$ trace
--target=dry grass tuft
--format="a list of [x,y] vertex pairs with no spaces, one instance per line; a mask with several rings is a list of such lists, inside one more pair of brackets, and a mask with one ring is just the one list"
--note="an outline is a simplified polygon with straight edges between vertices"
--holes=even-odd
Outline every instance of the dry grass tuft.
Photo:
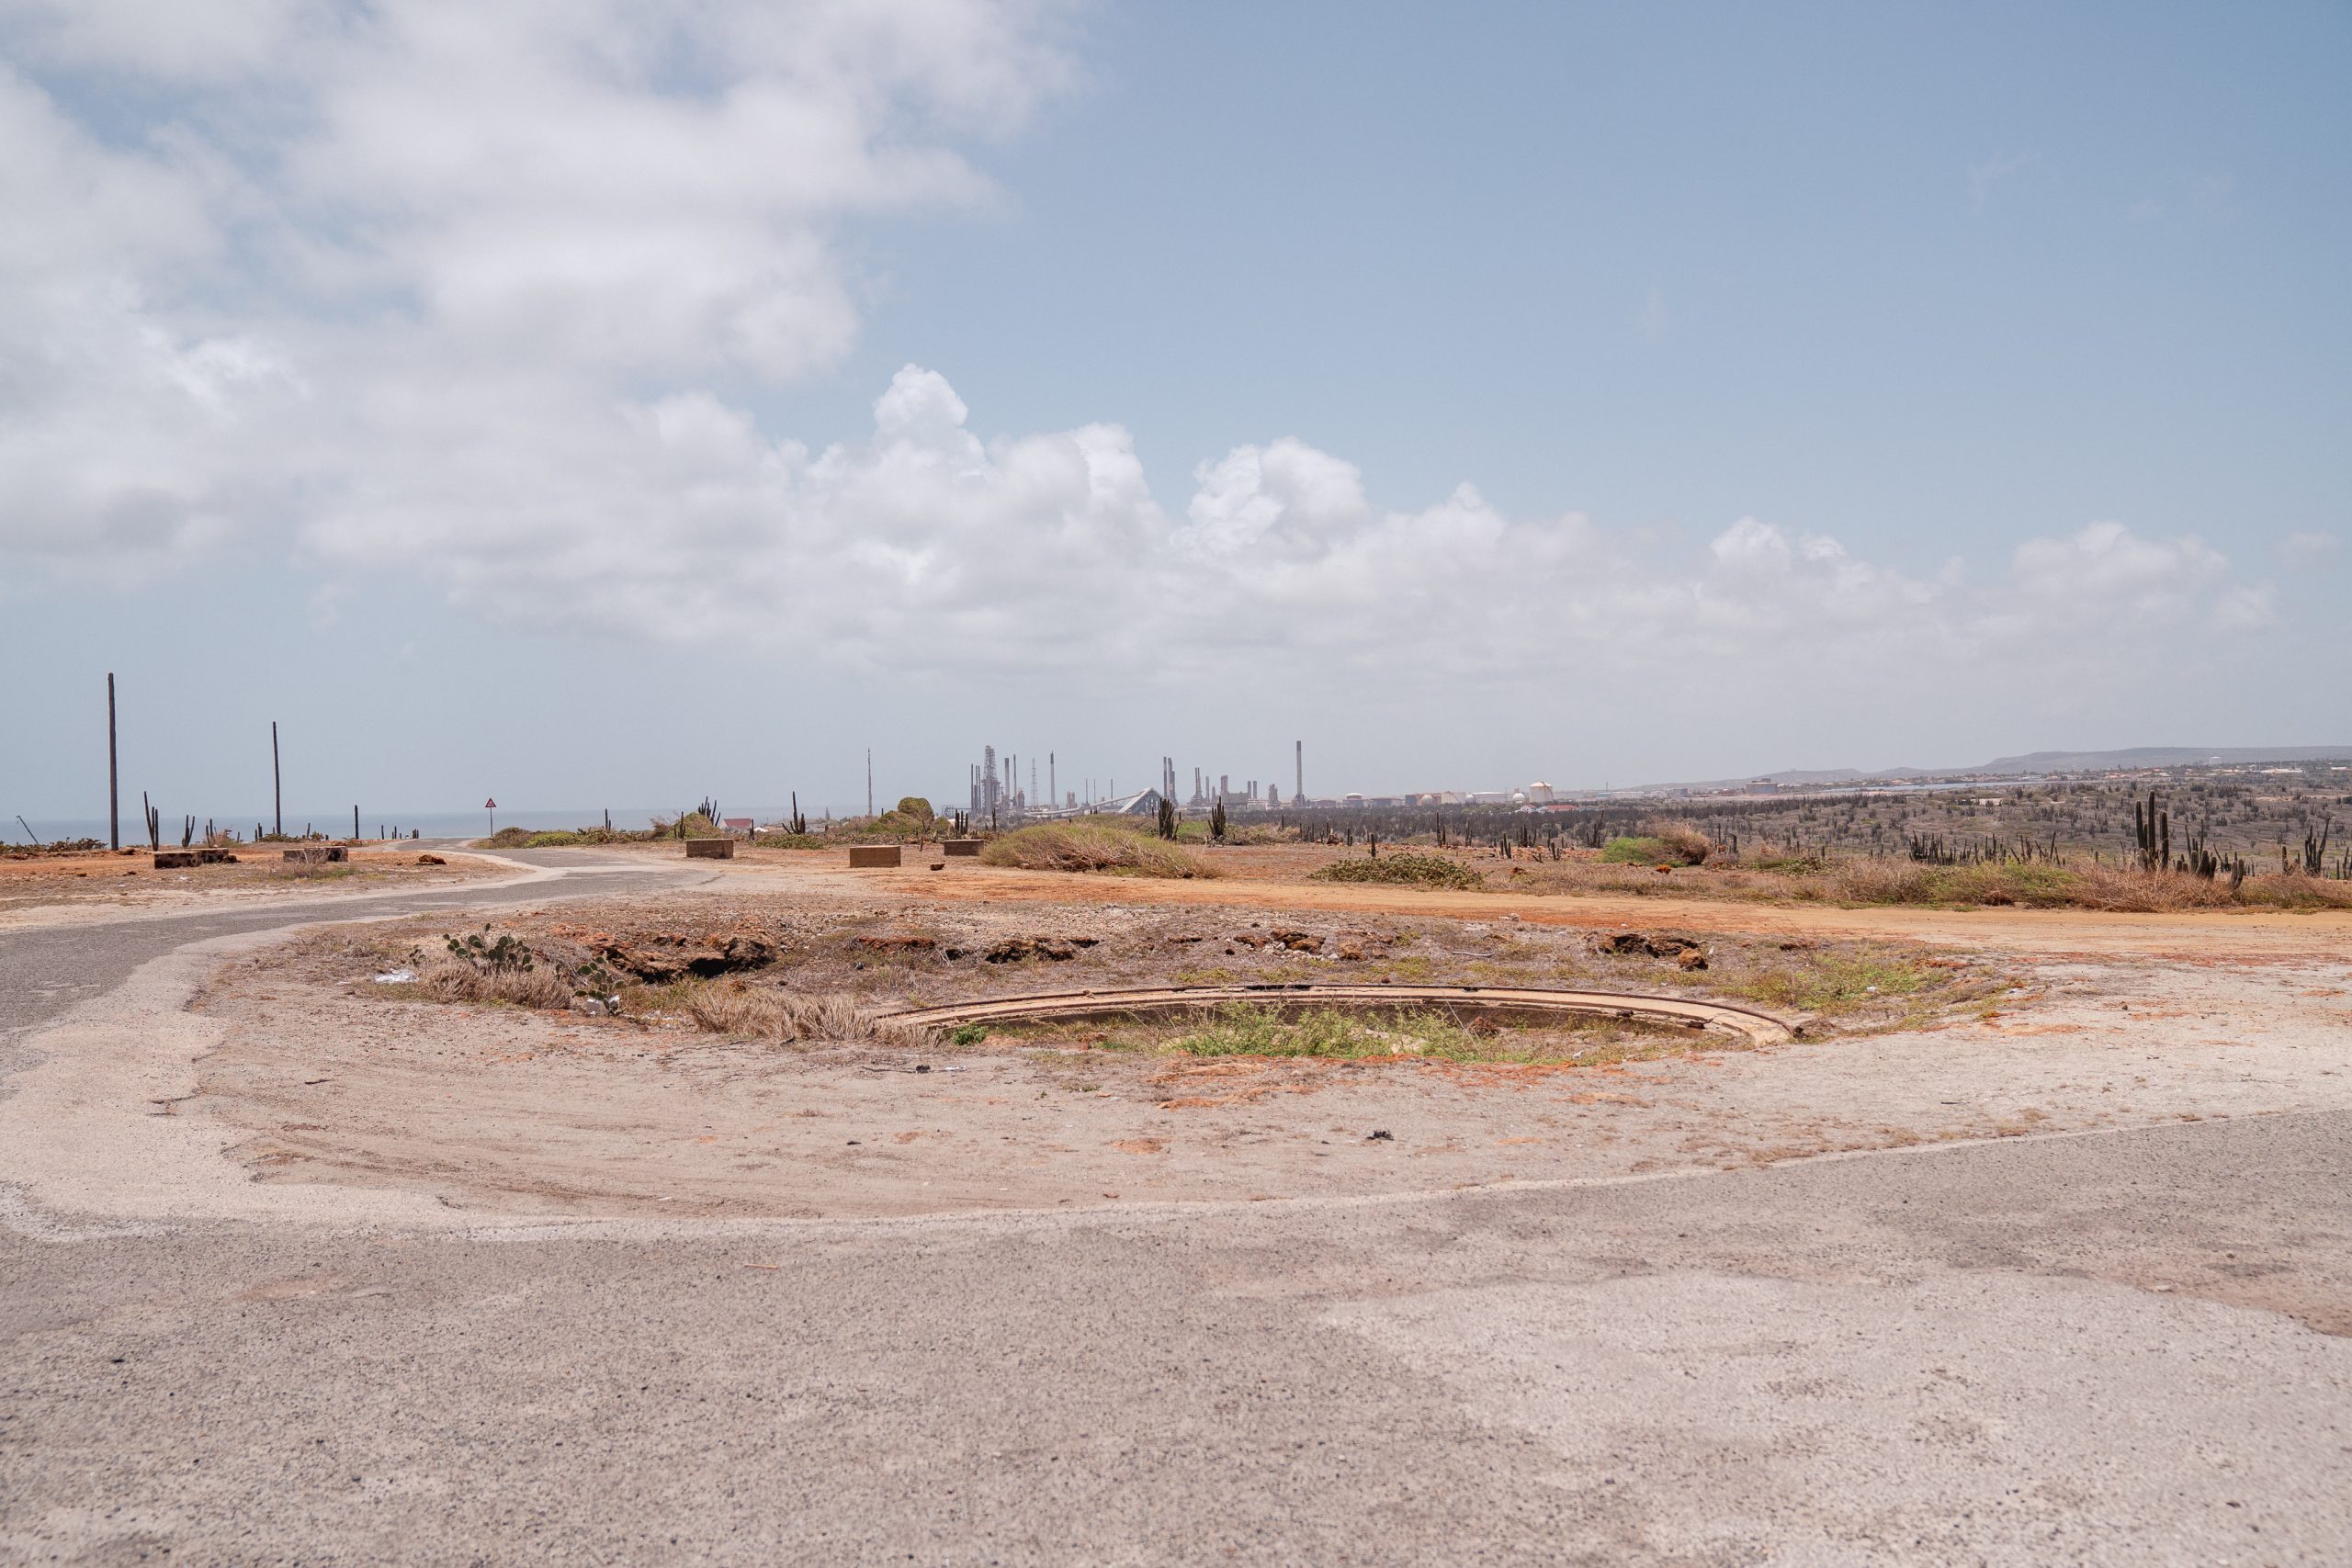
[[425,958],[417,965],[417,986],[427,994],[444,1000],[471,1002],[504,1002],[534,1009],[562,1010],[571,1005],[572,990],[569,980],[552,965],[535,965],[526,969],[482,969],[452,956],[435,955]]
[[1069,872],[1097,872],[1164,878],[1212,878],[1219,873],[1200,856],[1175,844],[1138,832],[1085,823],[1046,823],[1020,829],[988,842],[978,858],[987,865]]
[[838,993],[808,994],[736,987],[730,984],[700,988],[686,1003],[686,1011],[700,1029],[712,1032],[752,1037],[779,1043],[864,1043],[912,1048],[928,1043],[926,1031],[896,1021],[862,1005],[854,997]]

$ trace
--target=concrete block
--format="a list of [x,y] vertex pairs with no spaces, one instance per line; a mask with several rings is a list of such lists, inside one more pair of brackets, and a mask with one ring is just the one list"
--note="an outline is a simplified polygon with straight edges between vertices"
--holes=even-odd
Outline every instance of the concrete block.
[[285,850],[282,856],[288,863],[312,864],[346,862],[347,858],[346,848],[337,845],[315,845]]
[[153,866],[156,870],[192,868],[203,863],[199,852],[192,849],[175,849],[153,851]]
[[703,838],[685,840],[686,858],[733,858],[736,841],[733,838]]
[[950,857],[978,857],[983,841],[977,839],[944,840],[942,846],[944,855]]
[[852,868],[896,868],[902,864],[902,851],[899,845],[864,845],[849,847],[849,863]]

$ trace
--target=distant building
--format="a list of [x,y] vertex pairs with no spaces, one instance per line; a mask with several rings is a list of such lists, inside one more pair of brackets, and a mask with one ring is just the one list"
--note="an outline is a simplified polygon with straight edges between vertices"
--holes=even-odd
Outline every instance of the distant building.
[[1556,798],[1554,787],[1547,783],[1539,781],[1529,785],[1524,793],[1527,800],[1532,804],[1545,805],[1553,804]]
[[729,833],[748,838],[753,833],[755,826],[754,819],[747,817],[739,818],[730,817],[723,818],[722,825]]
[[1158,788],[1151,789],[1098,803],[1093,809],[1098,813],[1157,818],[1163,796]]

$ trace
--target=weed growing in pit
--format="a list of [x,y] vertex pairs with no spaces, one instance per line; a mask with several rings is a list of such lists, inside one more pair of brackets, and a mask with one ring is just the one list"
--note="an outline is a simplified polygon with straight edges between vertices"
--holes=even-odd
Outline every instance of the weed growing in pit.
[[[1315,1009],[1292,1017],[1261,1005],[1233,1004],[1219,1010],[1206,1025],[1170,1041],[1169,1049],[1197,1056],[1351,1059],[1406,1057],[1458,1062],[1520,1063],[1600,1059],[1598,1050],[1615,1059],[1647,1043],[1661,1049],[1688,1049],[1693,1042],[1688,1034],[1629,1026],[1616,1020],[1578,1021],[1534,1033],[1480,1033],[1437,1011],[1410,1011],[1370,1017]],[[1572,1043],[1557,1036],[1583,1036]]]

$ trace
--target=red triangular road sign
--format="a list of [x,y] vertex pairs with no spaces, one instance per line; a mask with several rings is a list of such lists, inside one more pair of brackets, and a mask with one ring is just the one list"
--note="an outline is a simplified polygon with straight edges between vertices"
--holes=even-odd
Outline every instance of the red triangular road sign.
[[493,798],[486,799],[485,806],[485,809],[494,809],[497,804]]

